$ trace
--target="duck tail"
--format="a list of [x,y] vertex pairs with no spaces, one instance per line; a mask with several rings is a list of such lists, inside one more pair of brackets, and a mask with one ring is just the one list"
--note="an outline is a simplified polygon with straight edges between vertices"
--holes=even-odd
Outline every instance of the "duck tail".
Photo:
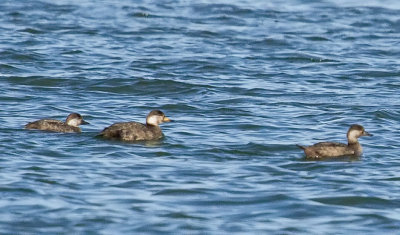
[[23,127],[26,129],[38,129],[38,126],[36,122],[31,122],[27,124]]
[[298,144],[296,144],[296,146],[304,150],[305,150],[306,147],[304,146],[302,146]]
[[102,131],[95,136],[97,138],[105,137],[104,136],[104,130]]

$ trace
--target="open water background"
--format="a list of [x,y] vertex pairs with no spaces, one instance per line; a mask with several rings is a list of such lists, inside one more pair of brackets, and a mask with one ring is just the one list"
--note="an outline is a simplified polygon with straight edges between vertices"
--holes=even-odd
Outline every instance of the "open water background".
[[[397,0],[379,1],[295,1],[206,0],[194,1],[142,0],[102,1],[88,0],[54,1],[44,0],[20,1],[2,0],[0,8],[0,234],[126,234],[149,233],[202,234],[333,234],[398,233],[400,226],[400,159],[399,155],[400,85],[400,4]],[[124,143],[93,138],[99,131],[114,122],[127,121],[143,121],[149,110],[158,108],[176,122],[162,125],[165,137],[162,141],[146,143]],[[365,154],[359,160],[321,161],[306,161],[302,152],[295,144],[307,145],[326,140],[344,142],[347,129],[353,123],[361,124],[375,136],[361,139]],[[71,112],[80,112],[91,125],[82,126],[82,134],[62,134],[23,130],[24,123],[46,117],[64,119]]]

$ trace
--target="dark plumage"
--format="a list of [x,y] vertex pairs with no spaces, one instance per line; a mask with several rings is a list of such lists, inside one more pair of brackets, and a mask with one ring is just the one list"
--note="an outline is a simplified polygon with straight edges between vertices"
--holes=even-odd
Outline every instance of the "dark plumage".
[[152,110],[147,116],[146,120],[146,124],[142,124],[137,122],[127,122],[115,123],[105,129],[98,135],[105,138],[122,140],[125,141],[155,140],[162,138],[163,134],[159,125],[164,122],[170,122],[171,120],[165,116],[164,112],[157,110]]
[[353,124],[355,125],[351,125],[347,133],[348,144],[329,142],[322,142],[315,144],[311,146],[303,146],[297,145],[302,149],[303,149],[306,155],[306,158],[311,159],[318,159],[335,157],[348,156],[353,156],[357,157],[361,156],[363,151],[361,146],[359,142],[358,143],[358,138],[362,136],[372,136],[371,134],[365,131],[361,125]]
[[43,119],[26,124],[25,127],[27,129],[35,129],[47,131],[58,132],[71,133],[75,132],[80,133],[81,129],[78,127],[79,125],[88,124],[88,122],[84,121],[81,115],[77,113],[72,113],[67,117],[65,122],[63,122],[59,120],[47,119]]

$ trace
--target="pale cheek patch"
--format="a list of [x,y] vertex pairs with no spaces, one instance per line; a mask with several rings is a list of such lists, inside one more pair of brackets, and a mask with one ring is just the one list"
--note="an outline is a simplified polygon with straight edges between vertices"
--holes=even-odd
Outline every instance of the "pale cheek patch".
[[351,140],[357,140],[357,138],[358,138],[360,134],[359,131],[351,131],[349,134],[348,138]]
[[153,125],[158,125],[160,123],[159,118],[158,116],[152,116],[148,118],[147,123]]
[[75,126],[75,127],[79,126],[80,123],[79,122],[77,119],[74,119],[70,120],[67,124],[71,126]]

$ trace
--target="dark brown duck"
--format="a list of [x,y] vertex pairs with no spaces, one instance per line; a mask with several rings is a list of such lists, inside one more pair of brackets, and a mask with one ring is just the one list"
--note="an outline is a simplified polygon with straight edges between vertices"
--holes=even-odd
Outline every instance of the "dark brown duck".
[[116,139],[126,141],[156,140],[162,138],[163,134],[159,125],[164,122],[170,122],[171,120],[167,117],[165,115],[162,111],[158,110],[153,110],[147,115],[146,120],[146,124],[142,124],[137,122],[126,122],[116,123],[104,129],[99,135],[99,136],[111,139]]
[[82,116],[80,114],[76,113],[72,113],[67,116],[67,117],[65,122],[59,120],[47,119],[43,119],[26,124],[25,127],[27,129],[35,129],[47,131],[58,132],[71,133],[75,132],[80,133],[81,129],[77,126],[85,124],[89,124],[88,122],[84,121]]
[[355,124],[351,125],[347,133],[348,144],[339,143],[331,142],[322,142],[315,144],[311,146],[303,146],[297,145],[302,149],[303,149],[306,155],[306,158],[311,159],[333,158],[334,157],[349,156],[360,157],[363,151],[361,146],[359,142],[358,143],[358,138],[364,136],[372,136],[372,134],[366,132],[364,128],[360,125]]

